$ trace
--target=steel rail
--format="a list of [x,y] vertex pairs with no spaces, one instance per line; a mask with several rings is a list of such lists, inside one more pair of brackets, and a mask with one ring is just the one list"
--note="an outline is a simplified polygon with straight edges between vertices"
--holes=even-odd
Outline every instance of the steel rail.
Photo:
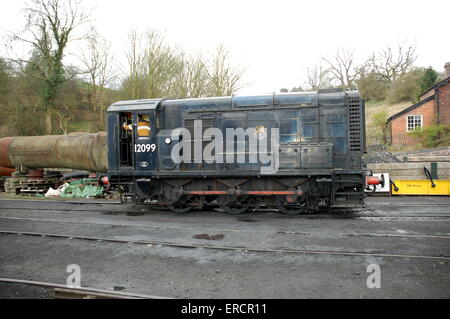
[[[0,219],[33,221],[39,222],[43,222],[75,224],[97,225],[102,226],[111,226],[132,227],[147,228],[163,230],[183,230],[194,231],[197,226],[189,227],[165,226],[161,226],[137,224],[115,223],[105,223],[99,222],[56,220],[41,218],[18,217],[6,216],[0,216]],[[398,234],[376,233],[326,233],[329,235],[347,237],[374,237],[415,238],[450,239],[450,235],[437,235],[415,234]],[[322,235],[318,232],[307,232],[283,230],[261,230],[239,229],[212,229],[216,232],[250,233],[275,234],[303,235],[307,236],[316,235]]]
[[17,284],[24,284],[52,288],[63,289],[67,292],[71,292],[80,295],[84,294],[93,296],[97,296],[114,298],[135,299],[171,299],[173,298],[152,295],[124,292],[93,288],[91,287],[80,287],[72,288],[66,285],[48,282],[37,281],[17,279],[13,278],[8,278],[0,277],[0,282],[12,283]]
[[[295,218],[305,218],[309,217],[318,218],[360,218],[358,219],[365,218],[395,218],[399,219],[406,218],[410,219],[413,218],[425,218],[436,219],[441,218],[445,219],[450,218],[450,213],[435,214],[437,213],[419,215],[408,213],[405,216],[405,213],[384,213],[372,215],[366,215],[366,213],[362,213],[357,212],[346,214],[340,214],[339,212],[331,213],[320,212],[318,213],[311,213],[296,215]],[[149,207],[144,207],[140,210],[129,210],[93,209],[64,209],[42,208],[20,207],[5,207],[4,210],[24,210],[47,211],[54,211],[60,213],[67,214],[71,212],[85,212],[119,214],[137,213],[142,214],[147,214],[151,212],[144,209]],[[286,216],[286,218],[292,218],[292,216]],[[274,210],[273,212],[278,214],[278,212]],[[166,213],[171,214],[168,211]]]
[[[68,200],[48,199],[19,199],[1,198],[0,196],[0,202],[39,202],[47,204],[49,203],[54,204],[61,204],[84,205],[108,205],[119,206],[124,205],[117,201],[108,200],[98,201],[100,200],[88,201],[72,201]],[[438,207],[450,207],[450,203],[396,203],[392,203],[379,202],[375,203],[368,203],[367,208],[386,207],[384,206],[392,207],[431,207],[429,206]],[[296,191],[293,191],[288,193],[291,194]]]
[[98,237],[74,235],[55,234],[49,233],[28,232],[18,231],[0,230],[0,234],[11,235],[20,235],[59,238],[97,241],[102,242],[121,243],[152,246],[163,246],[179,248],[187,248],[191,249],[200,248],[214,250],[220,250],[262,253],[275,253],[298,254],[314,254],[346,256],[361,256],[401,258],[431,259],[446,260],[450,260],[450,256],[434,256],[420,255],[398,254],[374,253],[361,252],[339,251],[316,250],[300,249],[280,249],[256,248],[233,246],[197,245],[199,244],[187,244],[171,242],[166,242],[143,240],[132,240]]

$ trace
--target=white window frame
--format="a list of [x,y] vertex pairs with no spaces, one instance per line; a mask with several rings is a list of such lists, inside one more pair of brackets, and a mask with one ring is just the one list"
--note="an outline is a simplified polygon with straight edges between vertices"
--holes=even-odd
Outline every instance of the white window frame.
[[[413,129],[409,129],[409,117],[411,116],[416,117],[420,117],[420,128],[421,130],[423,126],[423,115],[415,114],[417,115],[411,114],[406,116],[406,131],[409,132],[413,131],[419,126],[415,126]],[[412,120],[415,121],[416,121],[416,119]]]

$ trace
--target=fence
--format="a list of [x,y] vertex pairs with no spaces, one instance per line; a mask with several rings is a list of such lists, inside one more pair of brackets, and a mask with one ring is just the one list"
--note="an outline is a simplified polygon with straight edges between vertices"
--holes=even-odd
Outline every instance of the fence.
[[432,150],[450,147],[450,140],[449,136],[442,136],[441,138],[433,139],[423,137],[407,133],[403,134],[397,134],[392,136],[392,138],[385,136],[370,136],[366,137],[366,143],[368,152],[380,151],[401,152],[419,151]]

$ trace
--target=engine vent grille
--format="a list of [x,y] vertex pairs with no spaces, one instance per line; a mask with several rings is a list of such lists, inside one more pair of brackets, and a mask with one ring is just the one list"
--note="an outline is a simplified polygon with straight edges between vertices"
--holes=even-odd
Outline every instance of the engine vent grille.
[[362,151],[361,138],[361,114],[360,97],[357,95],[353,95],[349,94],[348,97],[349,126],[349,131],[350,135],[349,139],[350,145],[350,151]]

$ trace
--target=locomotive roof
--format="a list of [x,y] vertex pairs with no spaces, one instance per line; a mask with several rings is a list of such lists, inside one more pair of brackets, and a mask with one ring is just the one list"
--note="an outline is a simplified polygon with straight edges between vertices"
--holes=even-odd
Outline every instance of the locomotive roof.
[[177,105],[189,108],[199,106],[218,106],[227,104],[236,107],[256,107],[273,106],[274,104],[283,105],[296,105],[301,104],[313,106],[318,105],[320,99],[320,103],[333,104],[337,102],[342,102],[346,92],[342,90],[325,90],[316,92],[302,92],[258,95],[246,96],[237,96],[217,97],[199,98],[177,99],[147,99],[139,100],[119,101],[112,104],[107,110],[109,112],[151,110],[160,108],[162,106]]
[[141,100],[137,100],[119,101],[112,104],[107,110],[108,112],[121,111],[137,111],[142,110],[157,109],[163,99],[143,99]]

